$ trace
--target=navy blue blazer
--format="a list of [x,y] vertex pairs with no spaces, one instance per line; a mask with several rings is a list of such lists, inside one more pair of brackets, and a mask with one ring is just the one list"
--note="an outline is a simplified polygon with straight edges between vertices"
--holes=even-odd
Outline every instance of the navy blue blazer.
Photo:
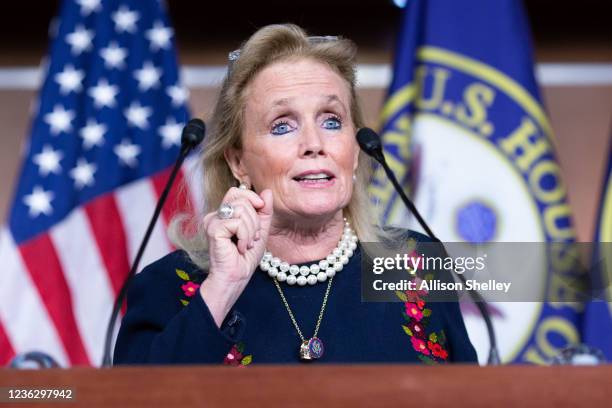
[[[267,363],[299,363],[300,338],[291,321],[287,311],[271,278],[258,268],[249,283],[220,327],[216,325],[197,288],[207,274],[193,264],[185,252],[176,251],[149,265],[134,278],[129,288],[127,300],[127,312],[122,322],[115,349],[114,364],[198,364],[202,363],[240,365]],[[324,343],[325,353],[316,363],[416,363],[436,364],[450,362],[477,362],[476,353],[468,337],[457,302],[391,302],[381,303],[361,301],[361,277],[360,270],[362,251],[359,245],[350,261],[334,278],[318,336]],[[281,284],[286,298],[305,337],[309,339],[313,335],[327,284],[302,287]],[[410,232],[417,240],[428,241],[422,234]]]

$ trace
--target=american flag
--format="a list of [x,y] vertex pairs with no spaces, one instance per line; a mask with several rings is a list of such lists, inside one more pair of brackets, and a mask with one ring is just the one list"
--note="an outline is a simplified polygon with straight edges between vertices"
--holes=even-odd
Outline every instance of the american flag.
[[[29,141],[25,145],[22,166],[7,224],[0,232],[0,367],[16,354],[36,350],[49,354],[63,366],[100,364],[106,326],[114,300],[123,282],[179,149],[182,126],[188,120],[187,92],[180,84],[171,28],[163,5],[157,0],[67,0],[62,3],[59,19],[52,25],[50,55],[43,67],[45,77],[34,114]],[[180,202],[193,200],[193,191],[189,191],[182,200],[176,196],[168,202],[141,263],[145,265],[173,249],[164,229]]]

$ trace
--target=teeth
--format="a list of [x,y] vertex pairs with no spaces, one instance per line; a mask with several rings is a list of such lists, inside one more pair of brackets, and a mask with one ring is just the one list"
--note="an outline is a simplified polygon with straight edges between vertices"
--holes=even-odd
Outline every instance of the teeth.
[[299,178],[302,179],[318,179],[327,178],[329,177],[325,174],[323,173],[320,173],[316,174],[310,174]]

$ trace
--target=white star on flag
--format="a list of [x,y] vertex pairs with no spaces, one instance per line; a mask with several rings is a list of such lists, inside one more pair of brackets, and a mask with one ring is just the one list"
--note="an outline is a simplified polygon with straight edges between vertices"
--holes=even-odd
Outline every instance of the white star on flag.
[[162,138],[162,146],[165,148],[169,148],[173,146],[173,145],[180,146],[181,137],[182,129],[184,124],[181,123],[177,123],[174,117],[169,117],[164,126],[160,126],[158,131]]
[[144,63],[142,68],[134,71],[134,76],[138,83],[139,90],[143,91],[147,91],[152,88],[156,88],[159,84],[159,81],[162,74],[162,70],[160,68],[156,68],[150,61]]
[[138,163],[136,158],[141,150],[139,146],[131,143],[128,139],[123,139],[121,144],[114,146],[114,152],[119,158],[119,162],[130,167],[135,167]]
[[85,17],[89,15],[93,12],[97,12],[101,10],[101,0],[76,0],[77,4],[81,7],[80,13]]
[[84,71],[82,70],[77,70],[70,64],[65,66],[63,71],[56,74],[54,78],[60,87],[60,93],[65,96],[71,92],[80,92],[82,88],[82,82],[85,76]]
[[132,102],[128,108],[123,112],[130,125],[137,127],[144,130],[148,128],[148,119],[152,114],[152,108],[146,107],[141,106],[139,102]]
[[45,176],[51,173],[56,174],[62,173],[61,172],[60,160],[64,157],[60,150],[54,151],[51,145],[44,145],[41,153],[37,154],[32,158],[33,162],[38,165],[40,175]]
[[145,35],[149,41],[151,50],[155,52],[161,49],[169,49],[171,43],[170,41],[173,35],[173,30],[169,27],[164,26],[162,22],[158,20],[154,22],[153,28],[146,31]]
[[189,97],[189,93],[187,89],[177,84],[177,85],[170,86],[166,88],[166,92],[172,100],[172,106],[177,107],[182,106]]
[[86,150],[90,149],[94,146],[100,146],[104,144],[104,135],[107,130],[107,126],[103,123],[97,123],[95,119],[88,119],[87,125],[80,130],[80,135],[83,139],[83,145]]
[[92,186],[94,183],[94,179],[93,175],[97,169],[96,165],[92,163],[87,163],[86,159],[80,158],[78,161],[76,166],[69,172],[70,176],[74,179],[75,184],[75,188],[80,190],[86,186]]
[[78,25],[74,32],[66,35],[66,42],[71,45],[71,53],[78,55],[84,51],[88,51],[91,49],[93,37],[94,35],[93,30],[86,30],[82,25]]
[[115,68],[122,69],[125,65],[125,59],[127,55],[126,49],[119,47],[115,41],[113,41],[105,48],[101,49],[100,56],[104,59],[106,68],[110,69]]
[[44,116],[44,121],[50,125],[51,135],[57,135],[62,132],[68,132],[72,130],[72,121],[75,117],[75,111],[67,110],[61,105],[55,105],[53,111],[49,113]]
[[24,196],[23,200],[25,204],[29,207],[29,214],[32,218],[36,217],[41,214],[50,215],[52,212],[52,208],[50,204],[54,197],[53,191],[45,191],[41,186],[35,186],[32,193],[28,195]]
[[136,22],[140,19],[139,14],[135,11],[130,11],[126,6],[122,5],[117,11],[113,13],[112,18],[115,24],[115,30],[119,33],[127,32],[129,33],[133,33],[137,31]]
[[116,105],[115,97],[119,92],[118,86],[114,85],[110,85],[105,78],[101,78],[96,86],[89,89],[88,94],[94,99],[94,103],[95,107],[100,109],[106,106],[111,108]]

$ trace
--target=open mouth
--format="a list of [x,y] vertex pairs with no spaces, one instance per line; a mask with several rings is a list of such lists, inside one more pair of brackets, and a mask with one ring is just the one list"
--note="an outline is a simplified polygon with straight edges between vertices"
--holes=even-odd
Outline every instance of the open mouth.
[[334,175],[327,171],[319,171],[315,172],[305,172],[292,179],[302,184],[309,185],[323,185],[327,184],[335,179]]

